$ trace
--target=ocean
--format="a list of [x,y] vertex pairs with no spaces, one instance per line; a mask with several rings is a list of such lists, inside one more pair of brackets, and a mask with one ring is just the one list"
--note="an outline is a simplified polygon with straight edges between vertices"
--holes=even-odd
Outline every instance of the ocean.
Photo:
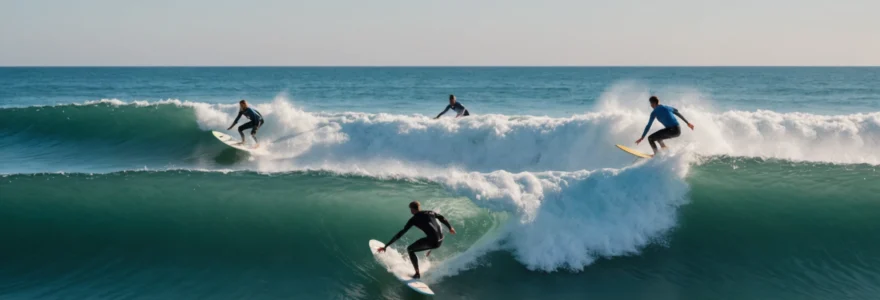
[[[441,299],[880,299],[880,67],[741,67],[402,67],[208,67],[42,68],[0,68],[0,299],[427,299],[407,288],[375,261],[367,245],[370,238],[386,242],[403,227],[410,215],[407,204],[414,199],[445,216],[457,230],[428,259],[421,255],[424,279]],[[613,146],[620,143],[650,153],[647,143],[635,144],[648,120],[650,95],[678,109],[696,127],[667,142],[670,148],[653,159],[639,160]],[[258,134],[270,154],[256,157],[219,143],[209,132],[230,127],[240,99],[247,99],[267,120]],[[433,118],[446,107],[448,94],[455,94],[472,116]],[[392,247],[400,251],[424,234],[414,228]]]

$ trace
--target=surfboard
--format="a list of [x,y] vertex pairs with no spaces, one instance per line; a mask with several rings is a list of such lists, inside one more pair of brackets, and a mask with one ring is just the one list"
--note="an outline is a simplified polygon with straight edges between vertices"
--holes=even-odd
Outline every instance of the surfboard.
[[434,295],[434,292],[423,282],[421,280],[412,278],[411,276],[415,271],[412,267],[411,262],[404,260],[403,255],[391,248],[386,249],[386,251],[382,253],[377,252],[379,248],[385,247],[385,244],[376,240],[370,240],[369,245],[370,249],[374,256],[374,258],[399,280],[412,289],[417,292],[426,295]]
[[642,153],[640,152],[625,146],[618,144],[616,146],[623,151],[638,157],[645,158],[652,158],[652,156],[648,154]]
[[212,131],[212,134],[219,140],[225,144],[233,148],[241,150],[256,155],[264,155],[269,153],[263,147],[255,148],[251,146],[239,144],[240,140],[229,135],[221,132],[216,131]]

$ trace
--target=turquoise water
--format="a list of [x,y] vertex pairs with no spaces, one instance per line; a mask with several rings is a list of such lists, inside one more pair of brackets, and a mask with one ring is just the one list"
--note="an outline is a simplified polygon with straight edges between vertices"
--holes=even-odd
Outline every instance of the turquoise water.
[[878,101],[880,73],[877,68],[821,68],[707,67],[687,68],[632,67],[556,68],[482,67],[474,68],[412,67],[390,68],[228,68],[3,68],[0,72],[0,82],[5,87],[0,93],[3,106],[57,105],[104,99],[139,100],[153,101],[171,99],[210,103],[228,103],[241,98],[264,102],[284,93],[298,105],[310,111],[351,111],[375,113],[435,114],[442,110],[447,94],[456,94],[463,103],[476,112],[490,113],[563,116],[590,111],[591,105],[611,90],[626,90],[632,93],[653,92],[664,98],[694,96],[709,98],[718,109],[766,109],[780,112],[851,113],[880,110]]
[[[366,247],[369,239],[387,240],[407,222],[407,202],[416,200],[448,217],[459,232],[432,255],[425,279],[441,299],[874,299],[880,294],[880,151],[880,68],[0,68],[0,167],[0,299],[422,299],[378,265]],[[646,124],[650,93],[678,108],[697,128],[670,142],[671,150],[655,159],[638,161],[612,145],[632,145]],[[250,99],[268,120],[260,133],[272,154],[255,158],[217,142],[208,131],[229,127],[239,98]],[[455,93],[474,117],[430,119],[443,109],[448,94]],[[394,246],[401,249],[422,235],[413,230]]]

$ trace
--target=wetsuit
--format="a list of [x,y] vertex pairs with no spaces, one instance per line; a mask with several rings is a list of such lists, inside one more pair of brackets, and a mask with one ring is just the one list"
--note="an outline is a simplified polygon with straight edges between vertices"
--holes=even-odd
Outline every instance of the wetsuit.
[[406,224],[404,228],[393,237],[385,246],[389,246],[401,237],[413,226],[415,226],[424,232],[427,236],[416,241],[407,247],[410,259],[416,272],[419,273],[418,260],[415,253],[422,251],[434,249],[440,247],[443,239],[443,235],[440,227],[437,222],[438,220],[449,229],[451,226],[445,218],[441,215],[432,211],[419,211],[413,215]]
[[258,130],[263,124],[264,120],[261,114],[256,110],[250,107],[240,111],[234,122],[232,126],[234,126],[239,120],[242,115],[243,115],[251,121],[240,126],[239,126],[238,130],[243,139],[244,136],[243,131],[252,128],[251,135],[254,137]]
[[645,128],[643,133],[642,138],[647,134],[655,118],[666,127],[652,134],[648,137],[650,145],[655,152],[658,151],[655,142],[680,136],[681,132],[680,126],[675,116],[677,116],[687,123],[688,122],[675,108],[663,105],[659,105],[651,112],[649,122]]
[[436,118],[438,118],[444,114],[449,110],[451,109],[455,111],[457,113],[462,116],[469,116],[469,112],[468,111],[460,102],[456,102],[455,104],[448,105],[445,109],[445,110],[440,113]]

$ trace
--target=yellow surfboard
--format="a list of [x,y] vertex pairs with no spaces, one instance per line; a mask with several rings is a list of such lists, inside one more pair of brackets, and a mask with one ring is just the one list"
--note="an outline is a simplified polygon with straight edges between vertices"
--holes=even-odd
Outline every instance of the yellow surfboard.
[[640,152],[625,146],[618,144],[616,146],[623,151],[638,157],[645,158],[652,158],[652,155],[646,154]]

